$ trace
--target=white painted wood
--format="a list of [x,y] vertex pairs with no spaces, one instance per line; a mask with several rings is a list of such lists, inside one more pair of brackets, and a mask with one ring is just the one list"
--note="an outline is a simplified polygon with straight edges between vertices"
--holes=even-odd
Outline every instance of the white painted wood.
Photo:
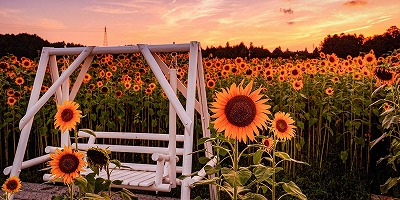
[[[54,55],[50,56],[49,65],[50,69],[50,73],[52,81],[54,84],[59,77],[59,73],[57,63],[56,57],[57,56]],[[61,104],[62,104],[62,92],[61,87],[60,87],[56,89],[56,103]]]
[[79,89],[82,84],[84,77],[88,70],[90,65],[91,65],[92,61],[93,61],[94,55],[89,55],[84,62],[81,70],[77,77],[73,86],[70,93],[70,100],[74,100],[77,93]]
[[[155,133],[143,133],[123,132],[99,132],[95,131],[96,137],[97,138],[106,138],[125,139],[131,139],[150,140],[169,141],[169,134]],[[92,135],[82,131],[79,131],[78,136],[81,137],[88,137]],[[176,141],[181,142],[185,141],[184,140],[184,136],[182,135],[176,135]]]
[[[153,53],[152,53],[157,63],[160,67],[160,68],[167,77],[170,78],[169,73],[168,74],[169,69],[168,67],[161,59],[157,54]],[[178,92],[179,90],[186,99],[187,97],[187,89],[182,82],[178,79],[177,82],[177,86]],[[195,109],[200,113],[202,112],[200,108],[201,108],[200,104],[201,103],[196,100],[195,101]]]
[[[32,166],[46,162],[50,160],[50,156],[49,154],[45,154],[45,155],[28,160],[22,162],[21,169],[25,169]],[[8,166],[3,170],[3,174],[6,175],[10,174],[12,166]]]
[[[129,170],[142,171],[156,171],[156,165],[152,164],[148,164],[130,163],[122,163],[123,166],[125,166],[129,167]],[[176,169],[177,173],[182,173],[182,166],[177,166]],[[110,164],[110,168],[115,166],[114,164]],[[123,169],[122,167],[121,169]]]
[[[198,82],[197,87],[198,85],[197,91],[198,89],[198,96],[202,112],[200,112],[202,125],[202,129],[203,137],[210,137],[210,131],[209,127],[210,121],[210,116],[208,110],[207,95],[206,90],[206,86],[204,78],[204,71],[202,61],[202,57],[201,53],[199,53],[197,59],[198,57],[198,65],[197,69],[198,79],[197,77]],[[213,151],[211,142],[205,142],[204,145],[205,150],[206,148],[205,155],[206,157],[211,158],[213,155]],[[217,195],[218,197],[216,185],[209,185],[210,195],[210,200],[217,200]],[[209,178],[211,179],[215,177],[215,175],[210,175]]]
[[[47,101],[55,92],[61,85],[74,71],[79,65],[91,52],[94,48],[93,46],[89,47],[86,47],[85,49],[68,68],[57,80],[49,89],[39,100],[35,101],[34,105],[28,108],[27,112],[24,117],[20,120],[19,127],[21,129],[27,124],[29,120],[33,119],[33,117],[38,111]],[[43,79],[42,77],[42,81],[35,87],[39,87],[39,91],[40,93],[40,88],[42,84]],[[48,60],[48,59],[48,55],[46,58],[46,65]]]
[[[190,45],[189,66],[188,71],[188,85],[186,105],[186,112],[189,117],[190,115],[190,120],[194,122],[194,103],[196,90],[197,68],[198,67],[197,62],[197,57],[199,53],[199,44],[196,42],[191,42]],[[185,129],[184,144],[183,161],[183,165],[182,163],[183,168],[182,175],[190,175],[192,167],[192,160],[193,138],[193,124],[188,128],[190,129]],[[190,200],[190,177],[186,177],[182,182],[181,191],[181,199],[186,200]]]
[[[69,97],[69,80],[70,82],[69,75],[64,82],[63,81],[61,89],[62,91],[62,101],[63,101],[61,105],[66,101],[70,100]],[[61,138],[60,136],[61,142],[60,147],[69,146],[71,143],[70,136],[70,132],[69,130],[65,130],[65,131],[61,133]]]
[[128,185],[137,186],[150,186],[148,185],[140,185],[140,183],[149,179],[153,179],[154,182],[155,172],[146,172],[136,177],[134,180],[130,181]]
[[176,111],[179,117],[186,129],[189,129],[191,125],[193,122],[187,114],[184,109],[178,98],[176,96],[171,87],[167,81],[158,65],[147,46],[147,45],[142,44],[138,44],[138,46],[150,67],[157,79],[166,95]]
[[[90,144],[82,143],[78,143],[78,148],[81,150],[85,150],[91,147],[96,147],[105,148],[110,147],[108,148],[110,151],[117,152],[123,152],[142,153],[146,153],[150,154],[155,153],[163,153],[168,152],[168,148],[164,147],[156,147],[140,146],[136,146],[118,145],[98,144],[88,145]],[[177,148],[177,155],[183,155],[183,148]],[[75,144],[75,143],[71,144],[74,148]]]
[[[133,53],[140,53],[139,47],[138,46],[140,45],[135,45],[133,46],[118,46],[98,47],[100,46],[95,47],[95,48],[91,54],[112,54]],[[189,43],[185,43],[187,44],[170,44],[152,45],[148,45],[149,50],[153,52],[185,52],[189,51]],[[71,47],[67,48],[49,48],[49,51],[50,55],[76,55],[81,53],[84,49],[84,47]]]
[[[21,132],[17,148],[15,154],[12,167],[11,169],[10,176],[19,176],[21,169],[24,156],[32,125],[33,121],[33,118],[30,118],[24,125]],[[48,48],[43,48],[35,78],[27,110],[30,110],[33,106],[38,100],[45,73],[49,58]],[[9,198],[13,199],[13,195]]]
[[[174,108],[170,102],[169,107],[169,142],[168,146],[169,156],[172,159],[167,160],[169,163],[168,169],[169,171],[169,177],[171,181],[171,187],[174,188],[176,187],[176,158],[175,160],[176,154],[176,112]],[[176,92],[177,94],[177,70],[175,69],[170,69],[170,83],[171,87],[175,94]],[[160,180],[160,182],[156,182],[156,186],[160,185],[162,177],[161,177],[164,173],[163,171],[162,174],[156,174],[156,181]],[[157,173],[161,173],[161,170],[160,172]]]

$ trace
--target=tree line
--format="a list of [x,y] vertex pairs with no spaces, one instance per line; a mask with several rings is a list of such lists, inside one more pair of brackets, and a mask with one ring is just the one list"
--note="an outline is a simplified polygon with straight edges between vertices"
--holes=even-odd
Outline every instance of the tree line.
[[234,58],[238,57],[249,58],[265,58],[267,57],[276,58],[280,57],[285,58],[313,58],[318,57],[320,52],[327,54],[335,53],[338,57],[345,58],[349,55],[355,57],[370,52],[372,49],[377,57],[381,56],[390,55],[391,51],[400,48],[400,30],[395,26],[391,26],[387,31],[382,34],[369,37],[365,37],[361,34],[357,36],[356,34],[343,34],[345,33],[330,35],[326,36],[319,46],[317,47],[311,52],[306,49],[303,51],[291,51],[288,49],[282,51],[281,47],[275,48],[272,52],[262,46],[260,47],[254,47],[251,42],[248,48],[242,41],[239,45],[231,46],[228,41],[225,46],[211,47],[206,47],[203,51],[203,57]]
[[[303,51],[291,51],[287,49],[283,51],[280,47],[276,47],[272,52],[262,46],[258,48],[251,43],[247,47],[242,41],[240,44],[231,46],[231,45],[228,41],[225,46],[212,47],[213,46],[202,49],[202,56],[205,57],[230,58],[242,57],[243,58],[264,58],[268,57],[273,58],[292,58],[301,59],[318,57],[320,52],[327,54],[335,53],[339,57],[344,58],[348,55],[355,57],[370,52],[372,49],[377,57],[388,55],[395,49],[400,49],[400,30],[395,26],[391,26],[387,31],[380,35],[365,37],[361,34],[357,36],[356,34],[343,34],[345,33],[330,35],[326,36],[319,46],[317,47],[311,52],[306,49]],[[11,34],[0,35],[0,57],[10,54],[20,57],[23,56],[32,59],[38,58],[40,51],[43,47],[54,47],[61,48],[65,46],[69,47],[82,46],[85,45],[71,43],[59,42],[51,43],[34,34],[22,33],[17,35]]]
[[43,47],[52,47],[61,48],[65,46],[70,47],[84,46],[85,45],[70,43],[65,43],[64,41],[60,42],[51,43],[35,34],[21,33],[16,35],[12,34],[0,34],[0,57],[5,56],[10,54],[14,55],[18,57],[26,57],[32,59],[38,58]]

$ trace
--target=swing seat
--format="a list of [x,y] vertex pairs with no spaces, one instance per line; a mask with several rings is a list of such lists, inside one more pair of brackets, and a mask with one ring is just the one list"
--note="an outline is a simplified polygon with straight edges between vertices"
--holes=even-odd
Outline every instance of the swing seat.
[[[134,163],[122,163],[122,167],[118,168],[112,162],[109,166],[111,173],[110,180],[122,180],[122,185],[113,185],[113,187],[121,187],[131,189],[149,190],[154,191],[169,192],[178,185],[182,184],[180,180],[176,178],[176,174],[182,174],[182,165],[171,169],[169,162],[171,160],[168,155],[163,153],[170,151],[167,147],[137,146],[124,145],[106,144],[103,143],[99,144],[95,143],[96,139],[110,139],[133,140],[139,140],[164,141],[174,142],[174,140],[170,141],[170,137],[168,134],[154,133],[138,133],[116,132],[95,132],[96,137],[85,132],[81,131],[77,134],[79,138],[88,138],[88,143],[78,143],[78,149],[84,151],[92,147],[106,148],[112,152],[127,153],[132,153],[131,156],[135,153],[142,154],[151,154],[152,156],[153,163],[146,164]],[[179,161],[178,156],[183,156],[183,148],[175,148],[175,152],[171,153],[175,155],[175,162]],[[58,147],[49,146],[44,150],[48,153],[54,153]],[[44,181],[49,181],[53,180],[53,176],[50,174],[46,174],[42,177]],[[101,177],[107,180],[107,173],[103,170],[95,177]],[[94,171],[86,167],[84,172],[80,175],[86,175]],[[183,142],[183,135],[177,135],[175,140],[178,142]],[[75,142],[71,145],[75,147]]]

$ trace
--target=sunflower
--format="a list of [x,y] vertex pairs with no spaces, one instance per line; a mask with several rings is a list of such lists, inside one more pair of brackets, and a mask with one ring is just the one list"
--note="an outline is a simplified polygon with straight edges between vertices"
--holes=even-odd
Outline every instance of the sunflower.
[[391,107],[386,101],[382,106],[382,108],[386,111],[390,109]]
[[117,98],[121,98],[123,93],[122,92],[121,90],[117,90],[115,93],[115,95]]
[[107,71],[106,74],[106,78],[108,78],[108,79],[112,77],[113,76],[112,72]]
[[365,55],[364,60],[365,63],[370,64],[374,64],[376,62],[376,58],[374,54],[372,53],[367,53],[369,54]]
[[96,87],[95,84],[90,84],[89,87],[89,89],[93,91]]
[[140,90],[140,86],[138,85],[134,85],[133,88],[134,91],[136,92]]
[[156,87],[156,84],[154,83],[150,83],[149,85],[149,89],[150,87],[153,91]]
[[272,137],[267,137],[269,138],[265,138],[262,140],[262,144],[265,146],[265,150],[268,152],[271,152],[274,147],[274,141]]
[[362,74],[366,77],[370,77],[371,74],[368,68],[367,67],[363,67],[361,70],[361,74]]
[[85,83],[85,84],[89,82],[91,78],[91,75],[87,73],[84,75],[83,83]]
[[274,114],[274,119],[272,122],[272,127],[275,137],[277,137],[279,139],[285,140],[289,140],[293,137],[295,136],[295,128],[297,128],[293,125],[294,121],[289,115],[288,113],[278,112]]
[[88,149],[87,150],[86,152],[88,165],[93,171],[97,171],[97,172],[108,165],[110,161],[110,156],[109,158],[110,151],[106,149],[104,149],[97,147],[92,147]]
[[254,133],[259,136],[259,132],[258,128],[267,127],[266,122],[268,118],[267,114],[270,114],[269,108],[272,106],[264,104],[269,99],[260,99],[264,96],[259,94],[262,88],[260,88],[252,92],[251,93],[253,82],[250,82],[244,89],[242,85],[243,82],[238,85],[232,84],[230,88],[224,89],[220,92],[216,94],[216,102],[212,103],[211,111],[215,113],[212,117],[217,119],[214,122],[214,128],[219,132],[225,132],[225,137],[235,139],[239,141],[247,142],[247,137],[251,140],[255,140]]
[[0,70],[4,70],[9,68],[9,64],[5,62],[0,62]]
[[295,90],[299,90],[303,88],[303,81],[301,80],[296,80],[298,81],[294,81],[292,84],[292,85]]
[[9,194],[13,194],[19,192],[22,186],[20,179],[16,176],[12,176],[8,178],[2,186],[2,190],[7,193]]
[[70,130],[75,129],[77,123],[80,123],[80,120],[82,116],[81,114],[82,112],[78,109],[79,105],[75,102],[71,101],[66,101],[66,99],[62,105],[57,105],[57,112],[55,116],[55,128],[59,127],[63,134],[67,129]]
[[146,88],[145,92],[147,95],[151,95],[153,91],[151,88]]
[[103,94],[107,94],[109,89],[108,88],[107,86],[103,86],[101,89],[101,90]]
[[207,84],[206,82],[207,87],[211,89],[215,87],[215,81],[212,79],[207,80]]
[[130,82],[126,82],[125,84],[124,82],[125,89],[127,89],[127,90],[131,88],[131,83]]
[[330,54],[332,55],[328,55],[327,57],[330,64],[333,64],[338,63],[338,57],[334,54]]
[[380,85],[380,83],[382,84],[386,84],[390,86],[394,82],[395,78],[395,73],[384,67],[376,67],[373,72],[377,79],[377,83],[376,84]]
[[11,97],[14,96],[15,92],[12,88],[11,88],[7,90],[7,96]]
[[98,87],[102,87],[104,85],[102,81],[97,81],[97,85]]
[[8,97],[7,102],[7,103],[10,107],[14,106],[15,102],[16,104],[16,99],[13,97]]
[[54,175],[53,181],[61,177],[63,180],[64,184],[71,184],[74,180],[75,178],[80,177],[80,172],[85,170],[83,168],[86,164],[84,160],[83,161],[84,154],[75,150],[72,150],[72,146],[64,146],[64,150],[56,149],[56,153],[52,154],[49,154],[52,160],[48,162],[51,168],[51,174]]
[[104,77],[105,75],[105,71],[103,70],[102,69],[99,73],[100,78],[101,77]]
[[333,88],[329,87],[325,90],[325,93],[328,95],[332,95],[334,92]]
[[337,83],[339,81],[339,77],[335,76],[331,78],[331,80],[333,83]]

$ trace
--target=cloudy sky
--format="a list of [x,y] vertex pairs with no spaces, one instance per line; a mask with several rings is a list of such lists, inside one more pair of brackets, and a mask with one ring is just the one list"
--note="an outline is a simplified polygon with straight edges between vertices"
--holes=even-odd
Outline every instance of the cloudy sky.
[[107,26],[107,39],[110,46],[144,43],[148,44],[185,43],[192,41],[200,41],[203,47],[225,45],[227,41],[232,45],[238,44],[243,41],[247,46],[251,41],[256,46],[263,46],[271,51],[280,45],[283,49],[298,50],[311,49],[318,46],[327,34],[353,33],[371,36],[384,33],[390,26],[394,25],[400,28],[400,0],[70,0],[66,1],[58,0],[0,0],[0,34],[13,33],[34,33],[51,42],[61,41],[79,43],[85,45],[103,45],[104,27]]

